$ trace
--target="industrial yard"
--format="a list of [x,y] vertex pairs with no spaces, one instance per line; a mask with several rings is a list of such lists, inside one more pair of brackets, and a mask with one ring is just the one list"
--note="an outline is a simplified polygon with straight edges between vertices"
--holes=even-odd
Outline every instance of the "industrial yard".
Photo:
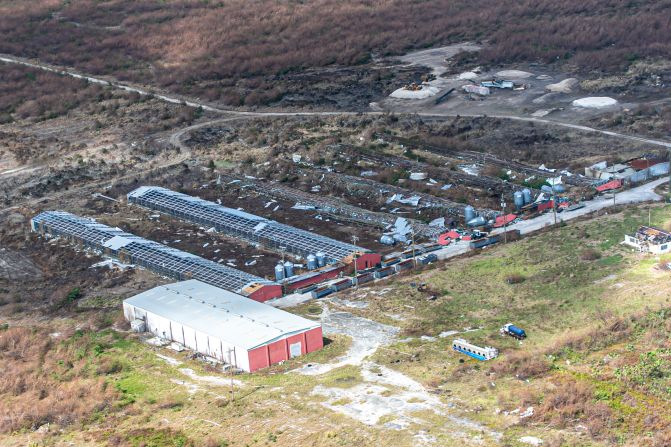
[[[397,57],[376,55],[367,65],[395,73],[354,99],[356,110],[300,109],[301,96],[287,97],[267,109],[241,109],[144,84],[87,74],[22,58],[4,57],[0,74],[20,84],[0,126],[0,182],[3,204],[0,214],[0,359],[7,373],[0,378],[0,444],[10,446],[350,446],[664,446],[671,444],[671,346],[668,290],[671,284],[670,144],[661,124],[642,131],[635,118],[654,106],[649,79],[627,92],[595,89],[593,81],[544,64],[520,63],[472,67],[475,54],[488,48],[480,42],[421,49]],[[77,94],[77,100],[61,109],[53,98],[38,107],[30,101],[31,82],[38,80]],[[335,104],[347,105],[345,82]]]

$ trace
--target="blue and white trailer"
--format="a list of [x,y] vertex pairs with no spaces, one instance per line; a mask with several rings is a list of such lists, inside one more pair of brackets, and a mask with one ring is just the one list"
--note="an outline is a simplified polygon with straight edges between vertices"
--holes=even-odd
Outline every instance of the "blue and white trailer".
[[490,360],[498,356],[498,350],[495,348],[487,346],[488,347],[481,347],[474,345],[463,339],[454,339],[453,342],[453,350],[460,352],[478,360],[483,361]]

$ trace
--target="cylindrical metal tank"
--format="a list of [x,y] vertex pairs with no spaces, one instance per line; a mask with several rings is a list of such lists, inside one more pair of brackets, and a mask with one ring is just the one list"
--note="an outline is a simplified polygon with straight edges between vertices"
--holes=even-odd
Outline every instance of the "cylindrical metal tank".
[[566,190],[564,186],[565,185],[558,184],[553,186],[554,192],[559,193],[564,193]]
[[529,188],[526,188],[522,190],[524,200],[524,204],[528,204],[532,202],[532,198],[531,191]]
[[552,187],[548,185],[542,185],[541,187],[541,191],[549,193],[552,193]]
[[524,195],[522,191],[516,191],[513,195],[514,203],[515,207],[519,210],[520,209],[524,206]]
[[280,261],[275,267],[275,276],[277,281],[281,281],[286,278],[285,277],[285,272],[283,263]]
[[313,270],[319,267],[318,266],[317,260],[315,255],[311,254],[310,253],[307,257],[307,267],[309,270]]
[[321,267],[325,266],[326,263],[325,258],[325,253],[324,253],[320,251],[316,253],[316,259],[319,267]]
[[380,239],[380,243],[384,244],[385,245],[394,245],[395,243],[395,239],[390,235],[383,235]]
[[287,261],[284,264],[284,269],[285,277],[288,278],[294,275],[293,270],[294,266],[293,262]]
[[480,216],[479,216],[467,221],[467,225],[470,226],[480,226],[485,224],[486,223],[486,219],[484,217]]
[[475,210],[472,206],[468,205],[464,208],[464,217],[466,222],[473,220],[476,216]]

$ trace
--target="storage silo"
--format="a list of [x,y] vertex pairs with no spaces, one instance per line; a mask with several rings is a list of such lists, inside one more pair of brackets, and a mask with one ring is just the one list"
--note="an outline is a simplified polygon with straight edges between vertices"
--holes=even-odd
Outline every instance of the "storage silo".
[[294,266],[293,262],[289,261],[286,261],[284,264],[284,269],[285,277],[288,278],[292,277],[294,274],[293,270]]
[[280,261],[275,267],[275,276],[277,281],[281,281],[286,278],[285,277],[285,272],[283,263]]
[[513,194],[514,204],[517,210],[521,209],[524,205],[524,195],[522,191],[517,191]]
[[524,205],[528,204],[532,202],[532,198],[531,191],[529,188],[526,188],[522,190],[524,201]]
[[472,206],[468,205],[464,208],[464,218],[467,223],[472,220],[476,217],[475,209]]
[[321,267],[325,266],[326,262],[325,257],[325,253],[320,251],[316,253],[316,258],[318,266]]
[[318,263],[315,255],[311,254],[310,253],[307,257],[307,268],[310,270],[314,270],[318,268]]

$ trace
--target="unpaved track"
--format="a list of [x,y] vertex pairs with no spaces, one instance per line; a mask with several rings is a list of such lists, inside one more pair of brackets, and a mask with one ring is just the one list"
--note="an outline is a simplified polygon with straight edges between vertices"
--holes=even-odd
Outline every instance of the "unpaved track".
[[[266,112],[244,111],[215,107],[199,100],[154,92],[146,88],[121,83],[113,79],[106,79],[79,73],[75,71],[35,61],[31,61],[11,55],[0,55],[0,62],[20,65],[86,80],[95,84],[105,85],[146,96],[151,96],[171,104],[183,104],[193,107],[199,107],[208,112],[226,115],[224,118],[220,118],[200,123],[178,130],[169,137],[169,142],[181,150],[180,154],[159,165],[115,179],[116,180],[134,177],[153,170],[169,167],[183,162],[191,158],[191,152],[187,145],[183,144],[184,136],[193,130],[229,121],[248,118],[271,117],[294,117],[360,115],[380,116],[389,112],[316,111],[312,112]],[[441,114],[420,112],[415,115],[430,119],[439,120],[454,116],[477,117],[488,117],[538,123],[569,128],[586,132],[598,133],[616,138],[640,142],[652,145],[660,146],[671,149],[671,142],[657,140],[631,135],[627,135],[580,125],[532,117],[508,115],[464,114],[449,113]],[[110,183],[111,179],[105,179],[53,194],[50,198],[61,197],[76,193],[85,188],[90,188]],[[21,206],[34,205],[46,198],[30,199],[1,210],[0,213],[16,209]]]
[[[0,62],[22,65],[84,80],[102,85],[106,85],[147,96],[152,96],[169,103],[176,104],[183,104],[194,107],[199,107],[206,111],[221,114],[235,115],[245,117],[278,117],[323,116],[356,115],[362,114],[371,115],[382,115],[388,112],[315,111],[311,112],[267,112],[245,111],[216,107],[199,100],[175,95],[169,95],[152,91],[146,88],[125,84],[110,78],[106,79],[79,73],[73,70],[42,63],[38,61],[31,61],[11,55],[0,55]],[[513,115],[498,115],[451,113],[438,114],[425,112],[414,113],[422,117],[438,119],[457,116],[474,117],[486,117],[538,123],[554,126],[558,126],[593,133],[598,133],[616,138],[640,142],[653,145],[671,148],[671,142],[624,134],[581,125],[539,118]],[[389,111],[397,113],[404,113],[401,111]]]

